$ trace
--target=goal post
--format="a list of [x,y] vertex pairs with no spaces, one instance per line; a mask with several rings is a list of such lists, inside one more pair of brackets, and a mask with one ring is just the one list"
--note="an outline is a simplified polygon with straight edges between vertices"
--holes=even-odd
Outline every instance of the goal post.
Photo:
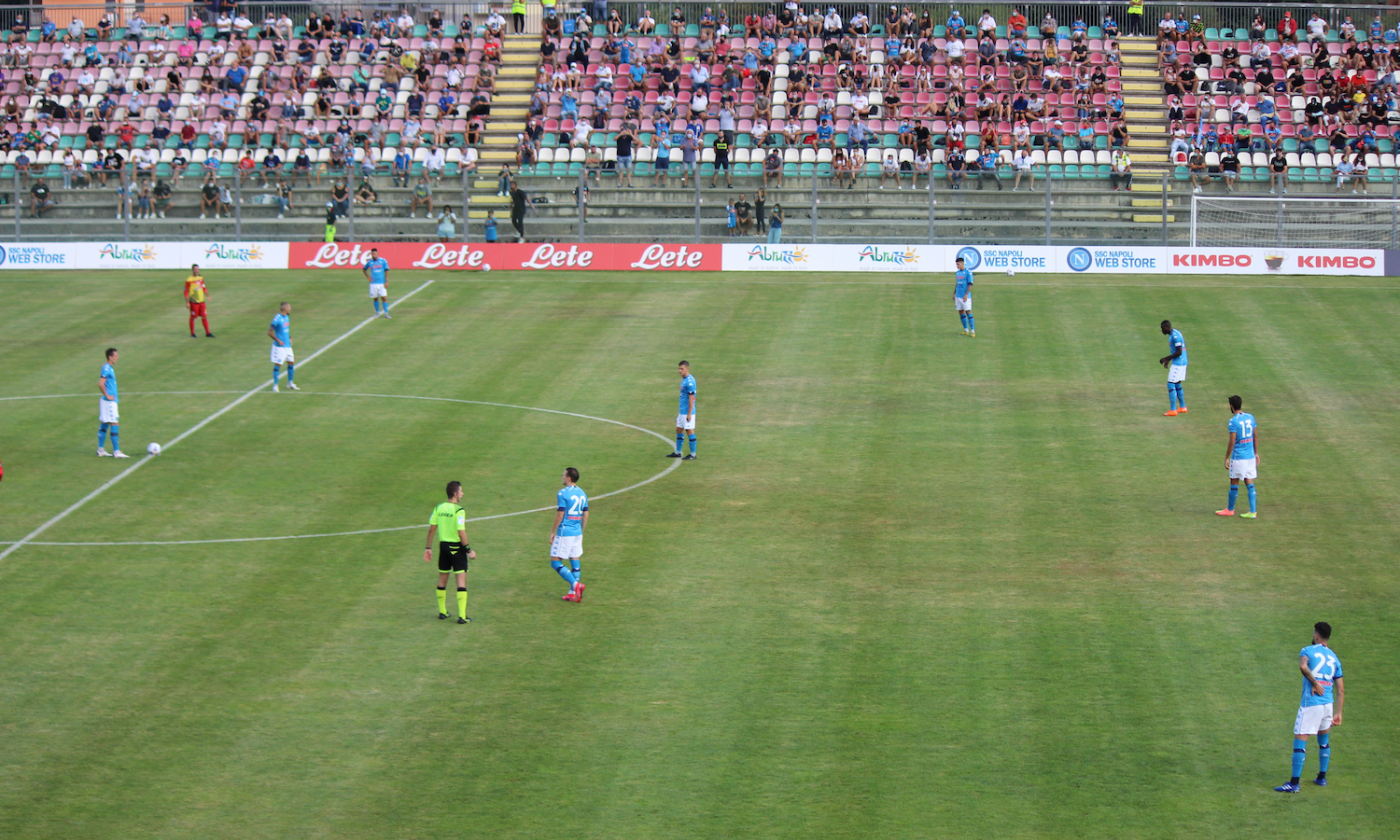
[[1393,198],[1334,198],[1318,196],[1274,196],[1264,197],[1210,196],[1194,194],[1191,206],[1190,238],[1192,247],[1319,247],[1373,249],[1400,249],[1400,200]]

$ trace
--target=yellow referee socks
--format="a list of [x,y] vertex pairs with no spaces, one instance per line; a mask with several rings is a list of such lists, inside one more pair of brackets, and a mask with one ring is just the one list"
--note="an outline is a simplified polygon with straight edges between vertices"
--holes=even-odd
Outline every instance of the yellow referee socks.
[[465,618],[468,596],[467,589],[459,588],[457,592],[457,604],[459,617]]
[[443,586],[436,589],[438,612],[441,615],[446,613],[446,590]]

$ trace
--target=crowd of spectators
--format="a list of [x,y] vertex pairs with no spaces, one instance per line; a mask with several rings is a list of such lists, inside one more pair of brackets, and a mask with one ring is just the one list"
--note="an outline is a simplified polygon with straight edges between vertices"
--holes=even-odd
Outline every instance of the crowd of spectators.
[[663,26],[646,10],[633,22],[609,9],[600,35],[586,10],[567,23],[546,8],[539,65],[525,129],[517,136],[516,165],[579,163],[589,176],[615,170],[620,187],[632,186],[635,166],[648,163],[654,186],[678,176],[685,187],[703,166],[713,187],[722,173],[728,186],[736,171],[778,186],[807,162],[845,188],[864,176],[899,189],[943,176],[955,190],[970,176],[1012,174],[1017,151],[1033,152],[1038,165],[1048,151],[1086,149],[1107,170],[1114,150],[1125,151],[1130,137],[1123,116],[1116,23],[1110,16],[1093,28],[1079,15],[1063,27],[1049,12],[1035,25],[1018,8],[1002,23],[986,8],[973,22],[954,9],[946,21],[934,21],[931,10],[892,6],[884,22],[872,22],[862,10],[845,19],[834,7],[806,9],[791,1],[730,21],[725,7],[708,8],[692,23],[678,7]]
[[1400,81],[1400,35],[1377,13],[1367,28],[1360,27],[1346,14],[1336,30],[1317,12],[1302,22],[1286,10],[1271,27],[1259,14],[1248,29],[1225,34],[1206,29],[1197,15],[1188,20],[1165,13],[1158,25],[1159,58],[1168,105],[1171,156],[1197,193],[1217,179],[1231,192],[1241,180],[1269,181],[1270,193],[1286,193],[1289,183],[1313,168],[1331,171],[1314,177],[1334,182],[1334,189],[1365,193],[1367,180],[1398,119],[1396,89]]
[[[163,217],[184,176],[198,173],[202,214],[228,214],[234,200],[229,185],[260,187],[281,216],[293,208],[292,191],[297,180],[358,178],[355,197],[372,201],[378,194],[372,178],[384,174],[405,185],[411,175],[438,182],[450,169],[473,169],[489,115],[502,31],[477,39],[469,16],[453,27],[444,23],[441,10],[426,10],[421,21],[406,10],[399,14],[346,12],[339,17],[311,14],[300,23],[271,9],[258,25],[233,3],[210,5],[207,18],[174,24],[167,13],[150,25],[138,11],[122,20],[108,12],[91,28],[76,18],[61,30],[47,14],[34,34],[20,13],[0,46],[0,149],[22,177],[61,177],[64,190],[92,187],[116,189],[119,216],[128,211],[138,218]],[[31,211],[38,213],[55,206],[51,187],[36,182],[31,188]]]

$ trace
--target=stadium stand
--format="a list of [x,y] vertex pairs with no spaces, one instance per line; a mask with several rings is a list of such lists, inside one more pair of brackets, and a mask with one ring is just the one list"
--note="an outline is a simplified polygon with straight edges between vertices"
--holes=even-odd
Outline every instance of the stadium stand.
[[238,13],[174,22],[183,5],[146,21],[138,14],[26,25],[20,14],[0,44],[2,181],[20,183],[24,203],[50,220],[119,218],[118,203],[158,229],[161,218],[195,231],[240,199],[244,236],[305,239],[326,208],[354,213],[361,237],[424,238],[432,233],[417,216],[469,198],[474,225],[492,208],[505,217],[511,178],[531,196],[530,238],[569,238],[577,233],[580,197],[587,201],[589,235],[622,239],[689,238],[699,201],[709,237],[727,235],[724,205],[764,187],[767,207],[782,204],[791,221],[809,216],[820,193],[821,223],[853,238],[926,235],[931,180],[943,235],[1023,238],[1049,204],[1025,193],[1052,185],[1061,230],[1145,238],[1160,235],[1164,175],[1181,184],[1224,180],[1225,144],[1239,151],[1237,190],[1268,186],[1273,150],[1283,151],[1290,185],[1394,182],[1392,30],[1382,27],[1374,41],[1325,27],[1311,47],[1308,21],[1300,25],[1297,45],[1261,21],[1249,30],[1221,30],[1165,16],[1157,32],[1131,37],[1095,6],[1059,6],[1070,19],[956,15],[948,5],[894,8],[881,21],[866,18],[866,8],[744,6],[745,17],[731,20],[725,7],[684,4],[660,21],[629,5],[595,21],[584,8],[532,7],[527,20],[507,19],[508,7],[477,6],[453,23],[436,7],[363,13],[347,8],[297,21],[272,12],[257,23]]

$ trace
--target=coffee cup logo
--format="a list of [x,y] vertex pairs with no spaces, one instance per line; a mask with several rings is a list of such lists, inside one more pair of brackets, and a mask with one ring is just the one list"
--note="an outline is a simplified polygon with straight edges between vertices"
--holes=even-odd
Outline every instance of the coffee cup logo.
[[1279,270],[1284,261],[1284,256],[1267,255],[1265,259],[1267,267],[1271,270]]

